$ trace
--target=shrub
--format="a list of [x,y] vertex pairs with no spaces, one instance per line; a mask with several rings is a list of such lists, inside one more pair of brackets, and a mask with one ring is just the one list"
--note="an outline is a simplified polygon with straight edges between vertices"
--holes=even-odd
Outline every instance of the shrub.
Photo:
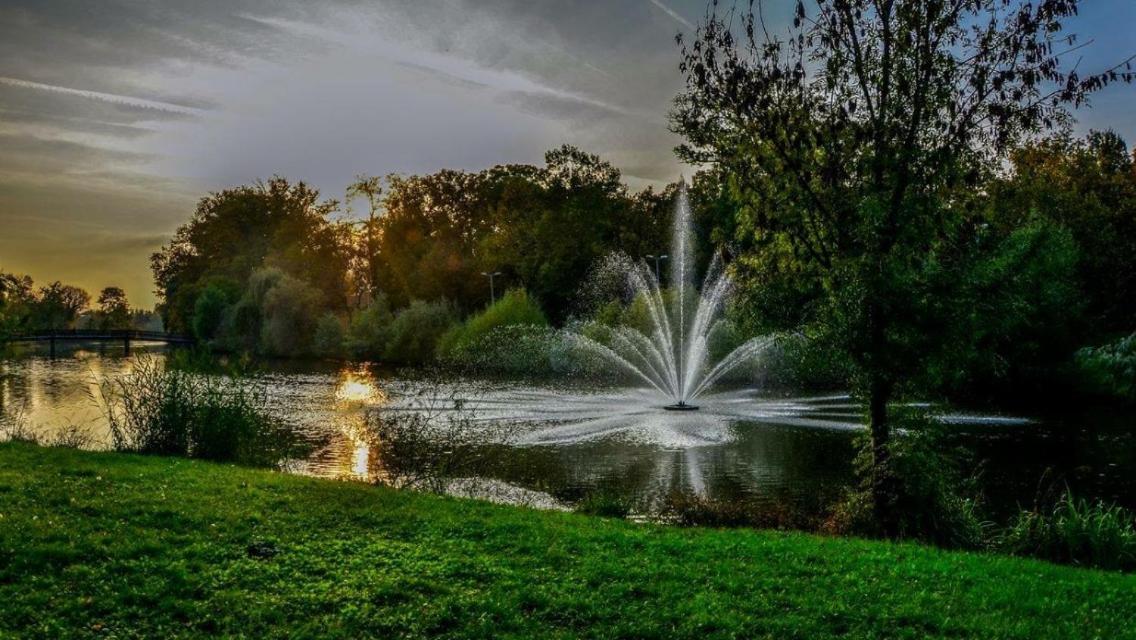
[[1077,352],[1076,357],[1077,364],[1090,388],[1095,392],[1101,393],[1136,402],[1136,332],[1113,343],[1093,348],[1084,348]]
[[535,300],[524,289],[512,289],[482,312],[467,319],[462,325],[455,327],[443,337],[439,344],[439,354],[443,359],[460,360],[468,356],[468,352],[481,342],[496,329],[508,326],[533,326],[544,327],[548,325],[547,319]]
[[516,452],[508,445],[521,425],[479,420],[467,409],[467,401],[461,399],[465,391],[451,385],[427,382],[397,410],[373,409],[367,412],[365,419],[365,436],[375,444],[373,448],[380,470],[375,481],[391,486],[444,493],[455,479],[483,476]]
[[261,349],[265,354],[283,356],[302,355],[310,352],[315,328],[320,299],[319,293],[309,285],[293,277],[284,275],[265,293],[261,307]]
[[182,456],[271,467],[294,453],[294,440],[283,422],[269,413],[265,389],[254,380],[233,375],[220,376],[195,374],[183,370],[166,368],[156,358],[140,357],[131,372],[104,382],[100,388],[101,405],[109,427],[115,450],[150,454]]
[[889,512],[896,521],[887,524],[874,520],[871,483],[873,471],[869,442],[866,434],[861,437],[861,449],[856,461],[857,473],[861,480],[860,487],[849,491],[834,509],[827,527],[831,532],[873,536],[892,535],[902,539],[916,539],[949,548],[977,549],[985,546],[991,524],[980,517],[975,478],[963,478],[960,472],[962,452],[946,450],[942,440],[941,426],[927,416],[915,412],[894,417],[895,430],[890,445],[890,456],[884,484],[889,495]]
[[213,339],[221,327],[226,308],[229,304],[229,295],[221,288],[211,284],[203,290],[194,303],[194,312],[192,320],[192,327],[194,334],[199,340],[206,341]]
[[334,313],[326,313],[317,321],[313,343],[313,350],[315,354],[325,357],[337,357],[342,355],[344,350],[344,330],[340,320]]
[[346,340],[346,347],[351,354],[357,357],[377,359],[382,357],[390,332],[390,327],[394,318],[385,297],[380,294],[364,308],[353,315],[348,328]]
[[626,518],[631,514],[634,508],[633,501],[617,492],[606,488],[602,488],[588,493],[574,505],[574,511],[584,514],[603,517]]
[[384,352],[385,359],[402,363],[425,363],[433,361],[439,339],[457,323],[458,316],[455,306],[445,301],[426,302],[416,300],[396,314],[390,326]]
[[995,541],[995,548],[1010,554],[1037,557],[1055,562],[1096,567],[1105,569],[1136,570],[1136,515],[1120,507],[1074,499],[1067,491],[1050,511],[1044,512],[1038,509],[1021,512],[1004,532]]
[[21,405],[12,407],[0,405],[0,441],[23,442],[33,444],[40,444],[42,437],[27,421],[25,406]]
[[227,309],[220,334],[215,343],[221,348],[233,351],[255,352],[258,348],[261,322],[261,314],[259,305],[247,294]]
[[675,490],[667,493],[657,507],[655,515],[659,520],[685,526],[746,527],[782,529],[815,530],[820,527],[820,520],[815,509],[799,507],[788,499],[765,502],[744,498],[731,500],[710,498],[687,491]]

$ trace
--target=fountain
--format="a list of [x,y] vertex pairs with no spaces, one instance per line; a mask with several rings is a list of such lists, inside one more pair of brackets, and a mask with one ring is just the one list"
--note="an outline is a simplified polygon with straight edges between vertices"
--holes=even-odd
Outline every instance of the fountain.
[[650,327],[646,332],[627,326],[613,327],[606,343],[573,331],[568,336],[577,345],[601,356],[608,362],[634,376],[659,394],[666,403],[662,408],[671,411],[694,411],[700,408],[691,402],[727,374],[756,357],[772,344],[772,338],[764,336],[750,339],[715,362],[711,361],[708,338],[729,297],[731,284],[718,255],[711,262],[700,289],[695,290],[691,211],[684,182],[676,199],[672,238],[670,290],[664,290],[659,278],[657,264],[654,271],[642,260],[617,262],[632,296],[643,300],[649,313]]

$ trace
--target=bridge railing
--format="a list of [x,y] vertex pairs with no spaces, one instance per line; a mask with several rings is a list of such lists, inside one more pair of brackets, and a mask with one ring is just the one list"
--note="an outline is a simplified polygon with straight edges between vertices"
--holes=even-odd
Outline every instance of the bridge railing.
[[106,330],[88,329],[63,329],[57,330],[31,332],[15,334],[6,336],[0,334],[0,342],[25,342],[29,341],[80,340],[104,341],[115,340],[148,341],[188,344],[196,341],[192,337],[183,335],[152,331],[110,329]]

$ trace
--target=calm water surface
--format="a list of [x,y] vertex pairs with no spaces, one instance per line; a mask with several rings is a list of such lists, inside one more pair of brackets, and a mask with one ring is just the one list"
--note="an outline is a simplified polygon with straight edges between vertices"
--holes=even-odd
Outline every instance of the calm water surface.
[[[519,435],[512,456],[515,460],[481,482],[506,499],[547,505],[568,503],[597,488],[636,497],[659,495],[671,489],[690,490],[707,496],[816,504],[835,494],[852,479],[853,438],[861,431],[857,406],[847,395],[826,393],[776,393],[753,389],[724,391],[699,399],[702,411],[691,413],[662,412],[657,398],[636,389],[603,389],[466,380],[442,395],[465,398],[465,412],[479,423],[513,425]],[[1106,498],[1136,508],[1136,416],[1073,407],[1063,415],[1031,416],[941,411],[950,438],[970,451],[967,470],[979,473],[984,494],[997,510],[1032,504],[1040,493],[1068,486],[1082,496]],[[382,368],[354,365],[284,363],[268,367],[267,376],[273,407],[317,446],[310,457],[289,463],[289,471],[328,477],[366,478],[377,472],[375,456],[362,432],[365,412],[374,406],[407,411],[419,385]],[[46,436],[72,426],[88,431],[95,447],[106,447],[110,439],[97,400],[100,382],[130,371],[135,359],[106,351],[75,349],[53,360],[33,352],[0,359],[0,406]]]

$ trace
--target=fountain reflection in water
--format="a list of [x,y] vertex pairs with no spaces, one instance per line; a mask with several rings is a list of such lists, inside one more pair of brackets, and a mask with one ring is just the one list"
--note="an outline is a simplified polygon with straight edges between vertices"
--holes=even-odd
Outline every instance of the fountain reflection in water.
[[629,326],[613,327],[606,344],[577,332],[568,332],[568,339],[577,346],[600,356],[613,365],[632,375],[663,397],[669,410],[698,410],[692,402],[723,377],[740,367],[753,362],[774,343],[771,337],[763,336],[750,339],[716,361],[711,360],[709,337],[729,298],[731,283],[718,255],[712,259],[700,290],[695,289],[691,210],[685,184],[680,189],[675,208],[671,253],[671,273],[670,292],[664,289],[657,275],[645,261],[614,263],[613,267],[621,270],[632,295],[645,303],[651,327],[645,332]]

